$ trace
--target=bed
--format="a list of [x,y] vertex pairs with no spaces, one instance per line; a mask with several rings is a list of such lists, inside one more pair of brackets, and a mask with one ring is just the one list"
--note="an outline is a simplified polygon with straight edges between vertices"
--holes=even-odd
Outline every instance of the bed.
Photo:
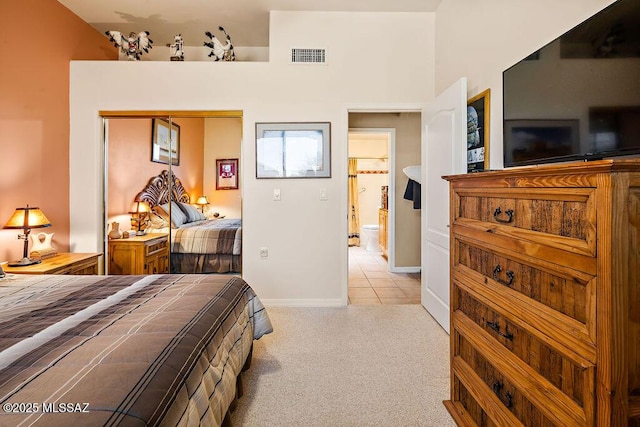
[[221,425],[236,396],[241,373],[250,363],[253,340],[273,331],[265,309],[251,287],[240,278],[228,275],[165,275],[144,276],[55,276],[7,275],[0,283],[0,395],[2,405],[0,425],[40,425],[44,426],[99,425],[145,426],[150,425]]
[[196,208],[189,204],[189,196],[179,179],[166,169],[160,174],[150,179],[145,187],[136,195],[135,200],[147,202],[152,210],[146,231],[150,233],[161,233],[170,234],[171,273],[240,273],[242,264],[241,250],[242,246],[242,224],[240,219],[208,219]]

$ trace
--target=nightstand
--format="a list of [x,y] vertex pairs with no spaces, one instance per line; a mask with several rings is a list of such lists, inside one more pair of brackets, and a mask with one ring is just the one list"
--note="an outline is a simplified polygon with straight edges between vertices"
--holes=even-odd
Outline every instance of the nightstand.
[[62,275],[98,275],[98,258],[103,255],[100,253],[59,253],[55,256],[44,259],[41,263],[20,267],[11,267],[7,265],[3,266],[5,273],[18,274],[49,275],[49,274]]
[[168,243],[168,235],[164,234],[149,234],[140,236],[134,236],[124,239],[111,239],[108,243],[108,255],[109,259],[108,268],[108,274],[113,275],[140,275],[168,273],[169,262],[168,261],[169,252]]

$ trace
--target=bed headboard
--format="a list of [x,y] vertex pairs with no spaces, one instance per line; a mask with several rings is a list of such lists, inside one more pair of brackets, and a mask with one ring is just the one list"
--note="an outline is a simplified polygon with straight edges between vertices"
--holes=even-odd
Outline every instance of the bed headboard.
[[142,191],[137,194],[134,201],[144,201],[148,203],[151,208],[158,205],[162,205],[168,203],[171,195],[171,200],[187,203],[190,203],[190,197],[186,192],[179,178],[168,170],[164,170],[157,176],[152,177]]

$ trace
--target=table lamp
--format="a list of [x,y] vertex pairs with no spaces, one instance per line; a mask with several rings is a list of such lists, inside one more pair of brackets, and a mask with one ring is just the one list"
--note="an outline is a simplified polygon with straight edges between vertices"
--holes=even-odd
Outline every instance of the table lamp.
[[201,208],[202,213],[204,213],[204,207],[209,204],[209,202],[207,196],[204,195],[197,198],[196,204],[200,206]]
[[148,203],[143,201],[134,201],[130,212],[129,213],[133,215],[137,223],[137,228],[136,235],[141,236],[139,235],[144,235],[144,231],[141,228],[143,218],[151,211],[151,209]]
[[27,206],[23,208],[17,208],[12,216],[8,221],[3,228],[6,229],[22,229],[24,230],[23,234],[18,234],[18,239],[25,239],[24,245],[23,256],[21,260],[8,263],[9,266],[14,267],[26,266],[39,263],[42,261],[29,258],[28,255],[28,237],[32,228],[41,228],[51,226],[50,222],[38,207],[31,207]]

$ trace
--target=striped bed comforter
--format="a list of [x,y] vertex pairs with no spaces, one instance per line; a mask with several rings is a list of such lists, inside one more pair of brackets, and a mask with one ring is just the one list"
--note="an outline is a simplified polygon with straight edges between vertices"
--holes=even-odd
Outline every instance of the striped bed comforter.
[[249,285],[238,277],[215,275],[167,275],[145,276],[9,276],[0,282],[0,425],[84,426],[112,425],[135,426],[158,425],[220,425],[235,395],[236,379],[249,355],[253,340],[273,330],[264,307]]
[[241,246],[242,232],[240,219],[218,219],[216,220],[206,220],[184,224],[177,229],[172,229],[171,246],[172,253],[195,254],[216,254],[241,255]]

